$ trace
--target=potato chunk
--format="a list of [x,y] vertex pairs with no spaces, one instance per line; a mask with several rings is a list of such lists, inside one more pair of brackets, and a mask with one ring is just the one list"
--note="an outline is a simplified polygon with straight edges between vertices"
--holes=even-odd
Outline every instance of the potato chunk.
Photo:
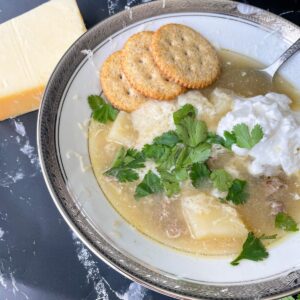
[[215,111],[219,118],[220,118],[226,114],[226,113],[232,109],[233,100],[233,96],[229,91],[219,88],[215,88],[211,94],[210,96],[210,100],[214,106],[215,107]]
[[120,111],[116,119],[113,123],[112,127],[109,133],[107,138],[108,140],[128,147],[132,147],[134,144],[136,140],[137,136],[137,134],[133,127],[130,114],[122,111]]
[[192,237],[193,239],[212,238],[237,239],[245,239],[248,232],[243,222],[240,218],[235,208],[234,208],[227,204],[222,203],[213,196],[201,192],[196,195],[183,197],[181,200],[182,209],[184,217]]

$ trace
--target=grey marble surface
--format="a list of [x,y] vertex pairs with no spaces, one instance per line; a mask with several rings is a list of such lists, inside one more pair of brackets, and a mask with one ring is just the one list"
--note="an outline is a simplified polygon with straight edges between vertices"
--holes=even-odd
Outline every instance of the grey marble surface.
[[[37,113],[33,112],[18,118],[0,122],[0,299],[30,299],[34,300],[71,299],[95,299],[99,300],[114,299],[132,300],[165,299],[169,298],[148,290],[125,278],[109,267],[90,252],[70,230],[56,209],[45,185],[39,166],[36,147],[36,125]],[[88,28],[107,17],[127,7],[148,1],[123,0],[78,0],[78,4]],[[283,1],[261,1],[242,1],[270,10],[287,18],[299,25],[300,20],[299,0]],[[0,0],[0,23],[20,14],[44,2],[43,0]]]

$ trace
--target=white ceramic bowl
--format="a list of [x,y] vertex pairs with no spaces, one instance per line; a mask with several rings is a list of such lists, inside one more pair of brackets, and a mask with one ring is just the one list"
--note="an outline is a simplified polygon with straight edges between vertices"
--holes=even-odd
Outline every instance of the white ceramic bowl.
[[[251,57],[265,64],[270,64],[294,41],[300,36],[300,28],[268,12],[243,4],[220,0],[214,1],[190,0],[173,0],[165,2],[152,2],[118,14],[97,25],[81,37],[66,53],[56,68],[48,84],[40,110],[38,132],[39,153],[45,179],[57,207],[69,225],[95,254],[123,274],[151,288],[175,297],[184,297],[188,299],[223,299],[276,298],[300,289],[300,246],[300,233],[292,235],[286,241],[270,248],[270,257],[262,262],[243,261],[238,267],[232,267],[229,263],[232,258],[216,258],[196,257],[172,250],[146,237],[136,230],[121,217],[108,202],[97,183],[90,165],[86,130],[88,121],[91,113],[87,103],[87,95],[101,93],[98,77],[98,71],[105,59],[113,52],[122,48],[124,42],[130,35],[143,30],[154,30],[166,23],[182,23],[199,31],[218,48],[225,48]],[[279,72],[300,90],[300,53],[292,58]]]

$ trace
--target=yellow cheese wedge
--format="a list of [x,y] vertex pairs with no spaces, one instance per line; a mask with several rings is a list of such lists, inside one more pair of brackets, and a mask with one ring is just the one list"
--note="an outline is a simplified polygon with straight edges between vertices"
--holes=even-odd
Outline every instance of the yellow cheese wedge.
[[0,25],[0,121],[10,117],[20,115],[38,109],[45,86],[54,68],[64,53],[76,39],[86,31],[86,29],[75,0],[52,0],[20,16],[10,20]]

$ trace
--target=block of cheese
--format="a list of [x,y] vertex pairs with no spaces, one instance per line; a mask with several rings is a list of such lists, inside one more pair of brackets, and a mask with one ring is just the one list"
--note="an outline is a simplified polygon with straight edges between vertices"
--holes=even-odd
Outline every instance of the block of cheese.
[[200,192],[196,195],[186,196],[181,199],[182,211],[192,237],[195,239],[207,238],[240,239],[245,239],[248,232],[243,222],[240,218],[236,209],[227,204],[221,202],[213,196]]
[[26,113],[38,109],[43,92],[49,78],[56,65],[64,53],[78,37],[84,33],[86,29],[75,0],[52,0],[24,14],[8,21],[0,25],[0,120]]

